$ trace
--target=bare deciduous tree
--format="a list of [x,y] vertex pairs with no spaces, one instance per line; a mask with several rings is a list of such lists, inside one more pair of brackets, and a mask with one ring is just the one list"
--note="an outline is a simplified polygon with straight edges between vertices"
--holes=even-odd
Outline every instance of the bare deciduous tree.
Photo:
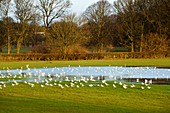
[[18,54],[20,53],[20,49],[23,41],[25,37],[26,38],[27,37],[28,23],[31,21],[35,14],[36,13],[34,5],[32,0],[14,0],[16,10],[15,13],[16,18],[18,22],[18,26],[19,25],[16,32],[16,40],[17,44],[16,53]]
[[[130,44],[131,48],[131,52],[133,52],[139,48],[141,53],[143,50],[144,47],[145,49],[145,43],[147,35],[151,33],[159,34],[161,38],[162,35],[167,35],[168,37],[169,31],[169,8],[169,4],[168,0],[123,0],[117,0],[114,4],[115,10],[119,18],[119,22],[121,23],[122,27],[122,31],[119,31],[120,35],[122,33],[124,33],[127,38],[122,37],[124,45],[129,46]],[[155,46],[154,44],[153,47]]]
[[0,12],[4,21],[5,26],[6,30],[6,35],[4,35],[8,38],[6,38],[7,40],[8,54],[12,53],[11,52],[11,43],[10,28],[9,13],[11,4],[11,0],[1,0],[0,3]]
[[117,13],[120,20],[123,26],[121,27],[123,27],[123,31],[126,35],[128,37],[128,41],[127,39],[125,40],[126,39],[122,39],[128,43],[125,43],[127,47],[128,46],[130,42],[131,49],[131,52],[134,52],[135,50],[135,41],[136,25],[135,25],[137,21],[136,17],[135,19],[136,16],[134,4],[134,1],[132,0],[116,0],[118,1],[114,2],[115,12]]
[[103,51],[103,49],[105,42],[105,38],[107,38],[107,33],[105,33],[106,29],[107,29],[106,26],[105,26],[108,21],[109,16],[111,16],[112,12],[112,6],[109,2],[105,0],[102,0],[98,2],[93,4],[87,8],[83,15],[85,19],[85,21],[86,19],[88,24],[89,22],[90,28],[94,28],[92,29],[90,29],[91,35],[93,37],[91,37],[94,42],[96,42],[97,51]]
[[54,20],[62,16],[63,16],[63,13],[64,15],[66,11],[70,6],[71,4],[69,0],[38,0],[39,5],[38,3],[37,7],[40,11],[41,12],[44,24],[44,26],[49,27],[50,25],[53,21]]
[[56,44],[55,42],[52,43],[55,43],[59,48],[60,46],[61,54],[62,52],[64,56],[68,51],[71,46],[76,44],[80,41],[80,37],[79,32],[80,30],[77,23],[76,15],[74,14],[69,14],[71,15],[67,15],[63,20],[62,18],[61,22],[57,22],[52,25],[52,29],[51,33],[52,37],[56,40]]

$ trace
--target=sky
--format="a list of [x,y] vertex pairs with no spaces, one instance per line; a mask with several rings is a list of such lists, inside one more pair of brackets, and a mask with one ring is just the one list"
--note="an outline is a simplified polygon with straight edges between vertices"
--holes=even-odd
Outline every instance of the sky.
[[[87,8],[93,4],[99,1],[100,0],[69,0],[72,2],[72,6],[70,10],[75,13],[79,14],[83,13],[86,9]],[[116,0],[107,0],[109,3],[114,4],[112,3]]]

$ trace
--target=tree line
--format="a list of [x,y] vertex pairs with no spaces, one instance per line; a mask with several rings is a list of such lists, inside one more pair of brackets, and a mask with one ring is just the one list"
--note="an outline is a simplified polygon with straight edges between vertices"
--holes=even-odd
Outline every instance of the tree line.
[[16,46],[16,53],[19,54],[22,46],[32,46],[31,52],[36,53],[60,53],[64,54],[71,53],[76,53],[99,52],[111,51],[112,47],[124,47],[129,48],[131,52],[166,52],[169,50],[170,38],[170,2],[167,0],[118,0],[110,3],[106,0],[100,0],[86,8],[86,10],[80,15],[78,15],[69,11],[72,5],[71,1],[67,0],[1,0],[0,3],[0,52],[4,46],[8,48],[8,54],[10,54],[12,46]]

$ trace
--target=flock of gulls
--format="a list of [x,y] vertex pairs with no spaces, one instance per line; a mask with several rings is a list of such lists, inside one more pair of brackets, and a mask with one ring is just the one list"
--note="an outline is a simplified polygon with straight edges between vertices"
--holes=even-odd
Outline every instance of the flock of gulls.
[[[36,87],[35,86],[35,85],[39,85],[41,88],[51,86],[51,87],[54,86],[58,87],[62,89],[65,88],[69,88],[69,87],[71,88],[76,87],[74,88],[89,87],[107,87],[111,85],[114,89],[119,88],[127,89],[128,88],[135,88],[136,86],[136,84],[135,83],[131,84],[120,81],[114,81],[111,83],[110,81],[102,80],[100,82],[95,80],[86,80],[84,79],[80,80],[76,80],[76,77],[74,77],[74,80],[70,80],[66,81],[68,80],[62,81],[55,80],[52,78],[48,78],[40,81],[36,79],[33,80],[35,81],[29,82],[26,80],[21,80],[24,82],[18,81],[17,83],[17,80],[13,79],[12,80],[8,80],[8,83],[1,81],[0,84],[0,89],[6,88],[6,87],[11,85],[12,86],[18,86],[20,84],[26,84],[32,88]],[[149,81],[149,83],[145,83],[141,82],[142,83],[137,83],[139,87],[140,84],[142,86],[137,88],[140,89],[138,88],[145,89],[151,89],[151,87],[152,81]],[[2,76],[1,74],[1,78],[3,78]]]
[[26,72],[25,72],[21,69],[17,69],[17,73],[14,74],[9,71],[11,70],[7,70],[6,73],[3,73],[3,71],[0,71],[0,90],[1,90],[10,86],[14,87],[19,85],[22,84],[28,85],[31,88],[38,87],[42,88],[47,87],[57,87],[62,89],[67,88],[73,88],[92,87],[111,87],[114,89],[121,88],[126,89],[130,88],[135,89],[133,88],[139,89],[143,89],[141,90],[147,89],[151,89],[152,79],[148,80],[147,79],[143,82],[140,81],[140,79],[136,79],[136,82],[126,82],[121,79],[121,76],[118,80],[116,77],[113,77],[113,80],[109,80],[101,79],[101,76],[83,76],[79,75],[73,76],[67,76],[62,74],[64,73],[57,73],[53,74],[49,73],[47,74],[41,71],[36,70],[36,73],[31,73],[30,70],[29,65],[26,65]]

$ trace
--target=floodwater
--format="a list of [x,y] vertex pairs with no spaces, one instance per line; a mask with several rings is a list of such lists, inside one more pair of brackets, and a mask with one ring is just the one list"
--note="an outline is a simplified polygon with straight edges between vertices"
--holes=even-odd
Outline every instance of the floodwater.
[[97,67],[90,67],[92,66],[84,67],[80,67],[82,66],[76,67],[72,67],[68,66],[70,67],[62,67],[48,68],[32,69],[28,69],[30,68],[23,70],[19,69],[15,70],[0,70],[0,74],[2,75],[4,74],[17,75],[22,74],[29,75],[31,79],[31,77],[39,77],[37,78],[48,76],[78,76],[76,77],[83,76],[91,76],[95,77],[104,76],[109,78],[109,79],[122,78],[168,78],[166,79],[170,78],[170,69],[159,68],[153,67],[117,67],[113,66]]

